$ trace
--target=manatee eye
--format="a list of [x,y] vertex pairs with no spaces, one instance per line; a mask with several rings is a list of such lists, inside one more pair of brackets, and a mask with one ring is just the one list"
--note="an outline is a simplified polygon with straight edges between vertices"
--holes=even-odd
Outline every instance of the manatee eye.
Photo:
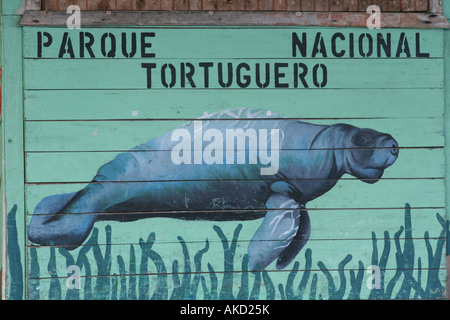
[[365,136],[361,134],[358,134],[354,136],[353,140],[356,145],[361,146],[365,146],[367,144],[367,140]]

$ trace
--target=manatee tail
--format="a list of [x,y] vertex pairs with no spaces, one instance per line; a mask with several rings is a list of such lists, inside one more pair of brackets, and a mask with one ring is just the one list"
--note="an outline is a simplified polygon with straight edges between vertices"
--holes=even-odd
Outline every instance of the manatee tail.
[[97,214],[80,214],[64,213],[64,208],[76,198],[79,192],[58,195],[54,195],[44,198],[36,207],[28,227],[28,239],[35,243],[43,245],[55,245],[64,247],[71,250],[76,248],[86,239],[90,232],[97,217]]

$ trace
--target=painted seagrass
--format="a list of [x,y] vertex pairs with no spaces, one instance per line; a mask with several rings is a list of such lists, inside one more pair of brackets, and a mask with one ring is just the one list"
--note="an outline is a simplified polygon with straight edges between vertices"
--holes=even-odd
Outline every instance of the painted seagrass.
[[[9,273],[10,284],[5,293],[8,299],[392,299],[443,299],[446,287],[446,221],[444,102],[444,47],[442,30],[290,27],[250,27],[220,28],[120,27],[69,29],[62,27],[14,27],[13,15],[3,18],[13,32],[6,35],[24,56],[5,62],[4,70],[23,65],[16,110],[4,110],[5,191]],[[14,163],[8,161],[8,152],[22,156]]]

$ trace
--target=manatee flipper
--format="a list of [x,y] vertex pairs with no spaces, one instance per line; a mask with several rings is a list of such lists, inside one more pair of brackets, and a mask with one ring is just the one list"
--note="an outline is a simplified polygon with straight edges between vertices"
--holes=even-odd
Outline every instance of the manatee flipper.
[[97,216],[96,214],[59,214],[67,204],[75,198],[78,192],[49,196],[40,201],[36,207],[28,227],[28,239],[33,242],[43,245],[55,245],[62,246],[68,249],[74,249],[86,239],[92,228]]
[[294,238],[288,246],[280,255],[277,261],[276,266],[277,269],[283,269],[290,264],[307,242],[310,236],[311,227],[310,220],[307,210],[303,209],[300,212],[300,225],[296,234]]
[[300,205],[285,193],[275,193],[267,201],[266,206],[268,210],[264,219],[261,225],[256,232],[251,241],[248,249],[250,270],[255,271],[261,270],[278,258],[277,268],[282,268],[292,261],[295,256],[305,244],[309,236],[309,218],[307,214],[301,217],[301,211],[303,210]]

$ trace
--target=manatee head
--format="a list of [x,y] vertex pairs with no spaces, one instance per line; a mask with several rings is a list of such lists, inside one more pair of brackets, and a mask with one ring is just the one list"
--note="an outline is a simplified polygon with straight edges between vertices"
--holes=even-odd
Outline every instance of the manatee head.
[[383,133],[370,129],[362,129],[348,125],[342,125],[340,128],[341,134],[339,138],[342,149],[341,159],[343,166],[345,172],[368,183],[375,183],[383,174],[385,169],[393,164],[396,160],[399,153],[399,149],[397,141],[391,135]]

